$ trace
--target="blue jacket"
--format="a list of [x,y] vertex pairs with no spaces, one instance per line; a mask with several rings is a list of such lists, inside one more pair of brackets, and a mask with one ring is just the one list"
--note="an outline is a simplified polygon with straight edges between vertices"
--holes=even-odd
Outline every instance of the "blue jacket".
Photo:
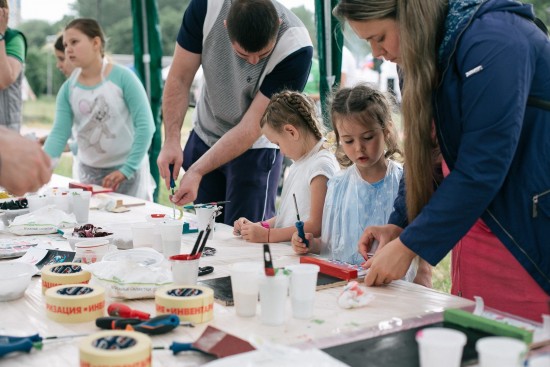
[[[527,106],[528,95],[550,101],[550,41],[533,22],[532,7],[512,0],[450,0],[444,35],[439,51],[440,82],[433,95],[435,124],[439,143],[443,156],[451,171],[415,220],[406,227],[399,238],[405,245],[432,264],[438,263],[467,232],[478,218],[482,218],[492,231],[545,291],[550,295],[550,111]],[[402,197],[395,201],[396,211],[389,222],[403,226],[404,201]]]

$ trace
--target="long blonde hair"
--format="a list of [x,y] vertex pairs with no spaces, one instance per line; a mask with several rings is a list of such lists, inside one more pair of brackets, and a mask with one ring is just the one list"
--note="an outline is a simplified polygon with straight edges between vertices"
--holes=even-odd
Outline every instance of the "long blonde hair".
[[427,203],[433,193],[435,176],[433,152],[437,147],[433,130],[433,116],[432,93],[438,83],[437,57],[438,37],[444,21],[448,4],[448,0],[384,0],[376,1],[354,0],[342,0],[333,10],[335,16],[345,20],[360,21],[379,19],[393,19],[397,21],[400,31],[401,66],[405,77],[402,101],[402,112],[404,128],[404,150],[406,173],[406,199],[408,219],[412,221]]

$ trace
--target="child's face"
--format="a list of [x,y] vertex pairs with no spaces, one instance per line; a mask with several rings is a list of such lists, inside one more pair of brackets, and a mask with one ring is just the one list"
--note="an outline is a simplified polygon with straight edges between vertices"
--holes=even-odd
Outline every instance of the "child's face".
[[262,132],[270,142],[279,146],[282,154],[291,159],[296,160],[300,158],[303,154],[302,149],[302,145],[297,141],[299,140],[297,131],[292,125],[288,124],[283,127],[282,131],[277,131],[272,128],[269,124],[265,124],[262,128]]
[[366,125],[364,123],[351,120],[343,120],[337,124],[338,131],[340,136],[340,143],[345,153],[353,163],[355,163],[361,172],[368,172],[368,170],[380,168],[381,165],[385,165],[384,152],[385,146],[384,135],[384,131],[379,124],[373,122]]
[[64,77],[69,77],[74,69],[74,67],[71,63],[66,57],[64,52],[57,50],[55,50],[56,62],[56,67],[66,76]]
[[70,62],[76,67],[85,67],[90,63],[94,61],[99,57],[101,58],[101,42],[99,37],[91,38],[75,28],[71,28],[64,31],[63,37],[65,48],[65,53]]

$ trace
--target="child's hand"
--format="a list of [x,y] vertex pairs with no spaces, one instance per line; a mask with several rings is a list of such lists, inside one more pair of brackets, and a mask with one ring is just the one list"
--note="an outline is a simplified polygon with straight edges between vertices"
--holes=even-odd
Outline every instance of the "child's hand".
[[268,243],[269,241],[268,237],[269,229],[265,228],[259,223],[253,223],[249,221],[247,223],[242,225],[240,231],[242,238],[249,242],[261,242]]
[[242,227],[244,224],[251,223],[249,220],[243,217],[240,217],[240,218],[234,221],[234,227],[233,234],[237,236],[240,236],[241,234]]
[[[309,248],[304,244],[302,239],[299,237],[298,232],[294,232],[292,236],[291,241],[292,247],[296,254],[306,254],[309,252]],[[313,234],[311,233],[305,233],[305,236],[308,241],[309,239],[309,243],[312,244],[313,238]]]

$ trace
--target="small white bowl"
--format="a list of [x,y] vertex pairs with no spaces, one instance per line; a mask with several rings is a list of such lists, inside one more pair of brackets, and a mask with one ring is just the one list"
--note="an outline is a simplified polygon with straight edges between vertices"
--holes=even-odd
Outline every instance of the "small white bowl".
[[75,244],[81,242],[90,242],[91,244],[98,240],[104,240],[102,239],[108,240],[108,244],[112,244],[114,236],[114,234],[108,235],[109,236],[97,237],[77,237],[72,235],[72,232],[65,232],[63,236],[63,237],[67,239],[72,250],[74,251],[75,249]]
[[24,294],[31,281],[32,276],[38,272],[37,268],[31,264],[20,262],[0,262],[0,301],[11,301],[22,297]]
[[0,210],[1,216],[0,214],[0,218],[6,227],[14,220],[14,218],[20,215],[26,214],[30,212],[29,208],[23,208],[21,209],[10,209]]

